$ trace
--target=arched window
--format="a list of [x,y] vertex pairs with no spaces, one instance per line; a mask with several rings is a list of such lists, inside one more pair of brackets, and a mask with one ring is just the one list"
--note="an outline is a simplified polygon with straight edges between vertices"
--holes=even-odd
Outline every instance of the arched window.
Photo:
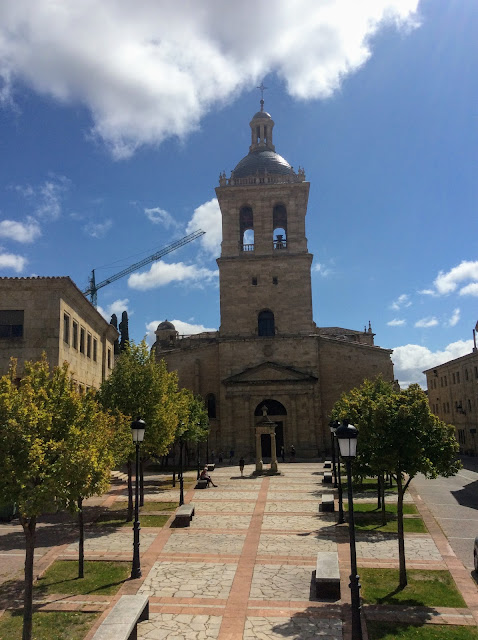
[[284,249],[287,245],[287,212],[285,206],[281,204],[274,206],[273,213],[273,237],[274,249]]
[[258,417],[263,415],[263,407],[266,406],[268,415],[272,415],[277,416],[287,415],[287,412],[284,406],[279,402],[275,400],[271,399],[265,399],[257,405],[254,414],[257,418]]
[[246,206],[241,208],[239,215],[240,235],[240,243],[242,251],[254,251],[254,236],[253,213],[252,208]]
[[274,315],[272,311],[268,310],[264,310],[259,313],[258,318],[258,336],[275,336],[275,330]]
[[216,418],[216,398],[214,394],[211,393],[206,396],[206,401],[208,417],[211,418]]

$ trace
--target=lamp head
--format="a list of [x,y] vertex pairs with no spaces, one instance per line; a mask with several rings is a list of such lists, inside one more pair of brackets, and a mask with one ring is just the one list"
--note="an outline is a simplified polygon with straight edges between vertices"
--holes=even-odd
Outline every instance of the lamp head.
[[131,423],[132,436],[134,444],[140,443],[144,440],[144,436],[146,427],[145,421],[139,417]]
[[342,424],[336,429],[335,434],[338,439],[341,457],[345,459],[353,459],[356,457],[357,449],[357,444],[358,430],[345,419]]

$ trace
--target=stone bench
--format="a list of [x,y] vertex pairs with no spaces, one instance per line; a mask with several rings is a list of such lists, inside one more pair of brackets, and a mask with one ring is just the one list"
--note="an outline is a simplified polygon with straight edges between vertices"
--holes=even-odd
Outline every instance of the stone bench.
[[195,508],[194,504],[190,503],[188,504],[184,504],[178,508],[173,524],[174,527],[189,527],[193,516],[195,512]]
[[332,469],[332,462],[329,460],[325,460],[323,466],[324,469]]
[[215,463],[208,463],[207,466],[209,472],[211,472],[215,470]]
[[142,621],[149,619],[149,600],[147,595],[124,595],[119,600],[97,630],[92,640],[137,640],[137,624]]
[[332,472],[326,471],[325,471],[323,475],[322,483],[325,484],[332,484],[333,480]]
[[334,512],[335,510],[334,495],[332,494],[322,494],[321,497],[321,501],[319,505],[319,511],[322,512]]
[[317,553],[317,559],[315,576],[316,592],[317,597],[337,600],[340,599],[341,590],[340,589],[340,576],[338,558],[338,552],[326,552],[322,551]]
[[207,489],[208,487],[208,481],[204,479],[199,479],[196,484],[195,489]]

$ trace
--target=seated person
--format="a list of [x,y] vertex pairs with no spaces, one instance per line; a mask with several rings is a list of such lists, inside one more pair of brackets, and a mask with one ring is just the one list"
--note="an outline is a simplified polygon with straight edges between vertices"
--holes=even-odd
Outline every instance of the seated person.
[[200,480],[207,480],[207,484],[208,488],[211,483],[213,487],[217,487],[219,485],[215,485],[212,480],[211,476],[209,475],[207,465],[202,471],[200,475]]

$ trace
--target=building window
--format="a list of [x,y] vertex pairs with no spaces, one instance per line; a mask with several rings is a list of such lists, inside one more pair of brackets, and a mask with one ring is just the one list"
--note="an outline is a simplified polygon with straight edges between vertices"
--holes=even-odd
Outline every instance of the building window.
[[456,384],[456,380],[455,373],[454,374],[453,372],[452,377],[453,384]]
[[444,386],[447,387],[447,377],[445,374],[444,379]]
[[446,403],[447,409],[447,413],[450,413],[450,407],[449,402]]
[[112,368],[111,355],[111,350],[112,349],[108,348],[107,353],[107,365],[110,370]]
[[95,338],[93,338],[93,359],[96,363],[97,359],[97,339]]
[[70,316],[66,313],[64,313],[63,320],[63,341],[67,344],[69,345],[70,341]]
[[277,250],[285,249],[287,246],[287,212],[285,206],[280,204],[275,206],[273,210],[273,247]]
[[19,338],[23,337],[24,311],[22,310],[2,310],[0,313],[0,338]]
[[459,429],[458,432],[458,440],[461,445],[465,445],[466,443],[466,437],[465,430],[463,429]]
[[77,322],[73,320],[72,327],[72,344],[73,348],[77,350],[78,348],[78,324]]
[[252,277],[251,283],[253,286],[257,286],[257,281],[258,283],[257,277]]
[[242,207],[239,214],[240,238],[241,251],[254,251],[254,235],[253,212],[252,207]]
[[208,417],[211,418],[216,418],[216,398],[214,394],[211,393],[206,396],[206,401]]
[[458,371],[456,374],[456,379],[458,385],[460,382],[460,374]]
[[81,327],[80,330],[80,346],[79,351],[84,354],[85,352],[85,329]]
[[273,285],[277,285],[278,283],[278,277],[276,276],[275,275],[272,279],[272,281]]
[[468,369],[465,369],[465,380],[467,381],[469,380]]
[[259,313],[258,318],[258,336],[275,336],[275,328],[274,315],[272,311],[268,310],[264,310]]
[[476,365],[474,368],[475,376],[475,378],[478,378],[478,368]]
[[91,334],[88,333],[87,338],[87,357],[90,358],[91,358],[92,343],[92,338]]
[[468,410],[471,414],[472,410],[472,404],[470,399],[467,400],[468,406]]

